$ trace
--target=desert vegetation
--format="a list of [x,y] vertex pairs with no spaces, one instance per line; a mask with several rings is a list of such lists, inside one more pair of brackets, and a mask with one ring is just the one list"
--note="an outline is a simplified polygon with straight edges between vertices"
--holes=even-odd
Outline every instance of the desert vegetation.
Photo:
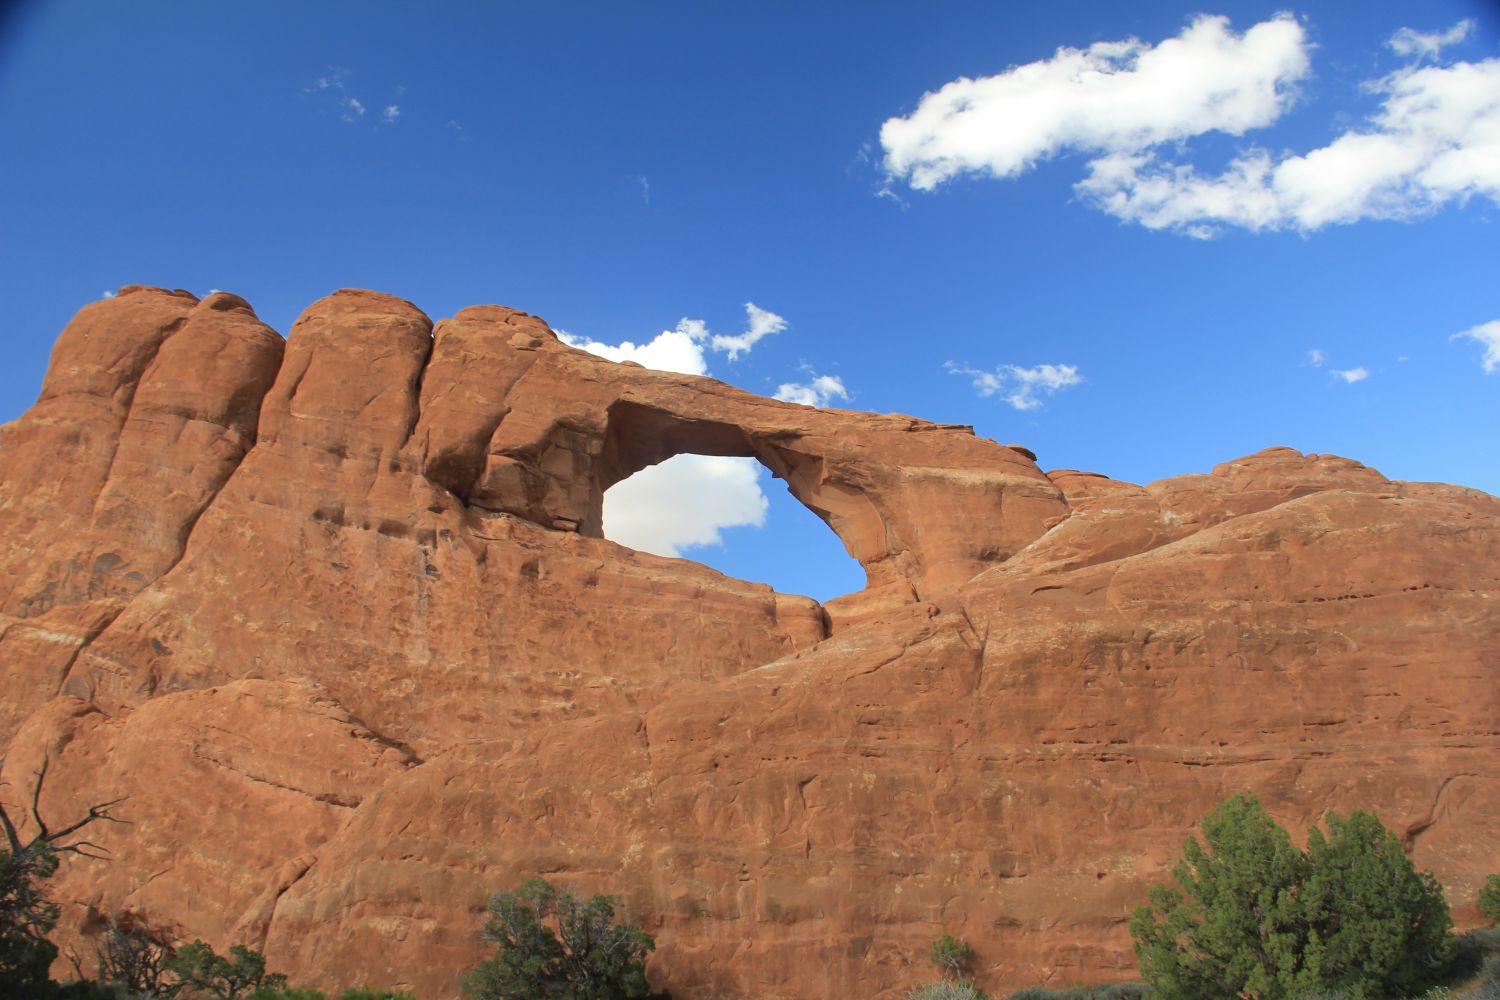
[[1174,884],[1153,887],[1148,905],[1135,911],[1130,926],[1142,975],[1160,1000],[1197,1000],[1210,996],[1255,996],[1266,1000],[1334,994],[1356,999],[1415,995],[1438,981],[1450,967],[1456,948],[1449,911],[1440,886],[1430,874],[1418,874],[1391,833],[1372,814],[1356,811],[1346,818],[1328,814],[1328,833],[1312,828],[1305,852],[1266,814],[1255,796],[1244,793],[1220,805],[1203,821],[1203,845],[1193,836],[1185,842],[1183,860],[1173,869]]
[[[1299,849],[1248,792],[1220,804],[1203,822],[1201,838],[1189,836],[1170,882],[1152,887],[1148,902],[1133,913],[1130,928],[1143,982],[1053,989],[1026,986],[1005,1000],[1401,1000],[1500,1000],[1500,926],[1455,937],[1447,902],[1433,875],[1417,872],[1391,833],[1371,813],[1327,814],[1325,829],[1310,829],[1306,849]],[[59,949],[48,939],[59,913],[44,891],[63,854],[103,855],[83,834],[92,823],[123,821],[112,812],[120,800],[91,806],[83,816],[53,831],[42,818],[38,804],[47,770],[44,763],[32,790],[29,815],[36,832],[25,841],[2,803],[0,821],[7,842],[0,849],[0,996],[50,1000],[416,1000],[408,994],[365,988],[349,988],[333,997],[317,989],[292,987],[253,949],[235,945],[223,957],[201,940],[178,946],[136,918],[114,921],[94,939],[94,978],[84,977],[81,956],[68,955],[78,978],[61,984],[50,977]],[[600,894],[588,899],[536,877],[490,897],[483,935],[496,951],[458,979],[471,1000],[668,1000],[648,984],[645,964],[656,942],[637,926],[615,922],[618,899]],[[928,951],[939,977],[907,990],[907,1000],[988,1000],[971,975],[975,954],[968,942],[943,933]],[[1500,875],[1491,875],[1475,899],[1484,918],[1500,925]]]
[[476,1000],[520,1000],[524,998],[556,998],[560,1000],[633,1000],[637,998],[667,998],[652,991],[647,983],[644,962],[655,946],[652,937],[633,925],[614,923],[617,899],[599,894],[586,900],[539,878],[531,878],[517,890],[492,894],[483,937],[496,945],[496,952],[464,977],[465,992]]
[[[1398,1000],[1410,997],[1500,1000],[1500,933],[1479,931],[1456,937],[1443,891],[1431,874],[1419,873],[1375,815],[1357,810],[1346,817],[1328,813],[1326,827],[1309,830],[1307,850],[1300,850],[1248,792],[1222,803],[1203,821],[1202,840],[1189,836],[1171,882],[1153,887],[1147,903],[1132,914],[1130,928],[1144,984],[1118,984],[1055,990],[1032,986],[1012,993],[1005,1000],[1204,1000],[1211,997],[1256,1000]],[[931,957],[944,972],[942,980],[910,989],[908,1000],[986,1000],[964,972],[974,957],[967,944],[945,935],[933,943]],[[1500,922],[1500,876],[1491,876],[1478,897],[1485,918]]]

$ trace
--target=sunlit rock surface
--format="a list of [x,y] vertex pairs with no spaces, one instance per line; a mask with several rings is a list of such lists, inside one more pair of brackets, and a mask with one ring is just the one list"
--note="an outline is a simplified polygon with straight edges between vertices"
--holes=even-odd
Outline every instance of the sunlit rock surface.
[[[298,984],[401,986],[429,999],[457,996],[456,975],[486,953],[478,937],[484,894],[533,874],[623,897],[625,913],[658,937],[652,980],[679,998],[893,997],[932,974],[926,946],[943,931],[969,939],[988,989],[1134,978],[1125,920],[1211,805],[1248,787],[1296,831],[1331,809],[1372,808],[1446,887],[1460,923],[1475,922],[1474,893],[1500,857],[1500,500],[1463,487],[1393,482],[1354,461],[1278,448],[1145,488],[1078,471],[1041,472],[1028,452],[915,418],[803,407],[764,399],[712,380],[610,363],[562,344],[541,320],[497,305],[471,308],[435,326],[410,302],[369,291],[341,291],[309,307],[284,342],[240,299],[134,287],[85,308],[60,336],[39,402],[0,436],[0,730],[7,804],[21,805],[44,756],[51,762],[41,808],[59,820],[123,794],[127,824],[90,829],[111,860],[66,859],[54,883],[65,945],[125,912],[186,938],[256,947]],[[866,589],[824,605],[602,539],[603,491],[642,468],[682,452],[756,457],[832,528],[868,574]]]

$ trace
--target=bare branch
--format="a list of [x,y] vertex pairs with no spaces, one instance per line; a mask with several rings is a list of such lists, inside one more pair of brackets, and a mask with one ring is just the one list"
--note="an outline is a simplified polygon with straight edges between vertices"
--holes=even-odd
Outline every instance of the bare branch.
[[49,839],[47,828],[40,815],[39,808],[39,803],[46,774],[50,764],[50,757],[44,754],[40,770],[36,774],[36,780],[34,784],[31,808],[32,816],[38,828],[39,833],[36,839],[46,843]]
[[[18,856],[22,848],[17,831],[5,809],[3,802],[0,802],[0,824],[3,828],[13,857]],[[0,771],[3,771],[6,756],[0,755]]]
[[50,831],[40,812],[40,801],[46,776],[50,766],[50,758],[44,756],[41,767],[37,772],[30,805],[30,812],[39,832],[23,845],[18,830],[0,802],[0,828],[3,828],[13,857],[19,857],[24,853],[40,850],[55,853],[70,853],[101,860],[108,855],[108,850],[87,840],[67,845],[61,842],[95,821],[102,821],[125,824],[130,822],[110,814],[110,810],[126,800],[127,796],[89,806],[85,816],[57,831]]
[[107,860],[110,853],[106,848],[88,841],[79,841],[75,843],[62,846],[52,846],[48,849],[57,854],[69,853],[96,860]]
[[5,809],[3,803],[0,803],[0,823],[3,827],[9,844],[12,857],[16,857],[20,855],[22,848],[17,831]]
[[57,845],[52,848],[58,850],[65,849],[56,843],[95,821],[101,820],[116,823],[126,824],[130,822],[108,814],[109,809],[125,801],[127,797],[122,797],[105,803],[90,806],[88,815],[59,831],[50,835],[46,838],[49,845]]
[[67,957],[69,962],[72,966],[77,980],[82,980],[86,978],[81,965],[80,957],[75,949],[70,945],[67,950]]

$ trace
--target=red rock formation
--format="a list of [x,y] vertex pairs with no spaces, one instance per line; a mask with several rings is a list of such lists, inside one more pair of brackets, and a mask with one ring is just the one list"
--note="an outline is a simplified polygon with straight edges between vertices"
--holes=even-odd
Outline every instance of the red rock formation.
[[[1028,452],[912,418],[814,409],[765,400],[710,380],[609,363],[562,345],[540,320],[502,307],[473,307],[436,326],[402,299],[343,291],[310,307],[283,344],[239,299],[132,288],[83,310],[60,338],[40,401],[1,438],[0,729],[10,801],[48,755],[45,812],[58,816],[125,794],[130,824],[98,831],[112,860],[69,859],[54,882],[70,939],[122,910],[220,946],[246,942],[299,983],[401,985],[431,999],[456,995],[455,975],[483,955],[477,914],[486,892],[533,874],[624,896],[626,913],[659,937],[652,976],[679,997],[891,997],[930,974],[925,947],[945,930],[971,940],[988,988],[1134,977],[1124,919],[1212,804],[1247,787],[1296,830],[1330,809],[1372,808],[1443,881],[1463,921],[1481,878],[1500,863],[1500,609],[1500,500],[1458,487],[1393,482],[1354,462],[1278,449],[1144,488],[1081,472],[1042,473]],[[757,457],[831,526],[867,570],[868,588],[823,606],[682,561],[639,554],[600,538],[602,492],[638,469],[684,451]]]

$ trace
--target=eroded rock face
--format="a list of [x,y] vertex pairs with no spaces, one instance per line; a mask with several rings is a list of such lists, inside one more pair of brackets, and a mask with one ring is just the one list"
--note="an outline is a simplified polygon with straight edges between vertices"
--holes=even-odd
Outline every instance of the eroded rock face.
[[[1028,452],[916,419],[778,404],[708,379],[611,364],[563,345],[540,320],[499,306],[474,307],[434,326],[410,302],[370,292],[342,291],[310,307],[283,343],[240,299],[135,288],[84,309],[60,338],[39,403],[1,437],[0,720],[9,804],[46,757],[45,815],[63,817],[124,794],[129,825],[98,829],[111,861],[68,860],[54,882],[67,939],[96,932],[102,915],[132,912],[183,937],[255,946],[298,983],[396,985],[430,998],[457,996],[456,975],[485,953],[477,937],[484,894],[538,872],[587,892],[612,891],[659,940],[652,977],[679,997],[891,997],[928,976],[927,943],[943,931],[969,938],[989,989],[1134,978],[1124,920],[1213,803],[1248,787],[1296,831],[1331,809],[1371,808],[1444,883],[1462,924],[1481,880],[1500,862],[1500,562],[1500,500],[1461,487],[1396,483],[1353,461],[1276,449],[1144,488],[1085,472],[1041,472]],[[869,587],[825,606],[600,538],[602,492],[634,471],[683,451],[758,457],[831,526],[866,569]]]

